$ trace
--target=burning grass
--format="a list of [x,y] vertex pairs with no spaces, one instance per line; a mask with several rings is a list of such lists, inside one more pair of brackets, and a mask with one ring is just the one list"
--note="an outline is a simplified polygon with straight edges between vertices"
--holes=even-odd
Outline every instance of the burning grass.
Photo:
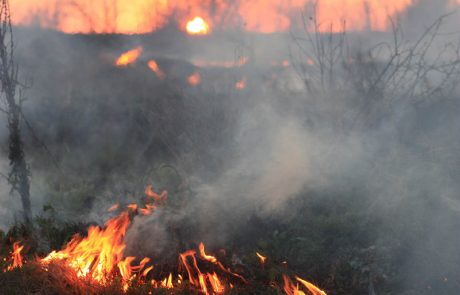
[[[184,264],[191,268],[187,271],[192,278],[199,274],[195,279],[187,279],[186,275],[179,275],[179,278],[185,278],[182,282],[178,283],[178,276],[170,274],[163,280],[154,281],[154,280],[133,279],[129,287],[125,288],[125,282],[118,271],[111,275],[109,283],[103,284],[98,283],[90,276],[82,277],[73,267],[63,260],[52,260],[44,266],[42,260],[36,260],[32,259],[22,267],[16,268],[0,273],[0,290],[1,294],[104,294],[188,294],[294,294],[298,295],[311,293],[302,293],[299,284],[293,283],[288,277],[284,276],[285,282],[290,282],[283,287],[272,282],[268,284],[262,281],[247,281],[243,284],[235,285],[221,281],[217,272],[201,275],[198,266],[204,264],[193,257],[195,253],[191,250],[181,255],[181,259],[187,260],[191,257],[193,258]],[[310,284],[309,290],[319,290],[316,294],[314,291],[310,294],[319,295],[326,294]],[[207,255],[211,264],[218,263],[213,256]],[[224,268],[220,273],[229,272]],[[239,275],[233,274],[235,279]]]
[[[191,288],[189,284],[185,284],[171,288],[166,287],[154,288],[149,284],[135,285],[124,291],[122,289],[122,282],[119,280],[114,280],[108,285],[103,285],[95,284],[90,280],[81,279],[71,268],[61,261],[55,261],[49,264],[47,270],[43,269],[39,262],[30,262],[22,268],[0,274],[0,290],[1,294],[21,295],[24,294],[36,294],[45,295],[52,294],[73,295],[81,294],[90,295],[94,294],[109,295],[120,295],[125,294],[129,295],[166,294],[203,294]],[[278,289],[278,291],[268,286],[261,286],[254,285],[244,288],[236,288],[225,294],[280,294]]]
[[[178,255],[177,265],[164,268],[160,264],[156,264],[148,257],[141,258],[125,255],[126,244],[125,236],[133,218],[149,215],[165,204],[168,192],[156,193],[151,186],[147,186],[144,192],[147,198],[146,204],[141,207],[136,204],[129,204],[126,208],[107,221],[104,227],[91,225],[86,235],[75,234],[69,242],[60,250],[51,252],[43,258],[34,257],[25,260],[23,255],[24,245],[19,242],[14,242],[9,257],[4,259],[3,274],[0,281],[6,294],[144,294],[161,293],[161,290],[176,294],[257,294],[247,289],[263,290],[270,287],[271,291],[263,291],[262,294],[281,294],[283,289],[287,295],[300,295],[310,293],[314,295],[325,295],[326,293],[305,280],[295,277],[297,283],[293,283],[287,275],[283,274],[284,288],[274,280],[267,281],[262,287],[252,283],[243,269],[234,270],[216,256],[206,251],[204,243],[200,242],[196,249],[190,249]],[[257,252],[253,254],[260,259],[260,267],[264,270],[266,258]],[[108,210],[113,211],[120,207],[113,206]],[[232,257],[233,262],[240,259]],[[232,267],[240,263],[234,262]],[[170,268],[170,272],[162,270]]]

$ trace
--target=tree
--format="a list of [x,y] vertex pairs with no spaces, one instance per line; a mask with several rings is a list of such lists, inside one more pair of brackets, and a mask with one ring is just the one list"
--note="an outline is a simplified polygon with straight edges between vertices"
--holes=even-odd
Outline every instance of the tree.
[[6,114],[8,119],[9,141],[9,158],[11,170],[7,178],[12,187],[12,191],[18,192],[21,198],[25,222],[30,224],[31,218],[30,185],[30,175],[24,152],[24,145],[21,134],[21,122],[22,112],[21,108],[22,100],[20,95],[17,95],[17,89],[19,85],[18,78],[18,67],[14,60],[14,46],[11,19],[11,14],[8,0],[1,0],[0,5],[0,93],[5,108],[3,110]]

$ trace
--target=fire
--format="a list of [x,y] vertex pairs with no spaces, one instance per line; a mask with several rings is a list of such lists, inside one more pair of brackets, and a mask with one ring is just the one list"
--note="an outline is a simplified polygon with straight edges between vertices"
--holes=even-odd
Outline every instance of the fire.
[[160,68],[155,60],[150,60],[148,63],[148,67],[153,71],[160,80],[164,80],[166,77],[166,75],[161,68]]
[[143,48],[141,47],[137,47],[122,54],[117,58],[116,63],[115,61],[116,66],[123,67],[130,65],[137,61],[143,50]]
[[14,242],[13,245],[13,249],[11,253],[11,257],[12,263],[7,267],[6,271],[10,271],[16,268],[21,268],[23,264],[23,258],[21,252],[23,250],[24,246],[19,243],[21,242]]
[[199,59],[193,61],[193,64],[198,67],[213,67],[232,68],[241,67],[247,64],[250,58],[243,56],[236,60],[212,61],[199,60]]
[[166,201],[168,193],[165,190],[160,193],[159,195],[153,191],[153,186],[151,185],[147,185],[149,186],[146,186],[145,192],[144,192],[147,197],[151,198],[155,201],[163,203]]
[[[180,254],[180,260],[183,266],[186,270],[191,284],[195,286],[206,295],[211,294],[221,294],[225,292],[225,287],[221,280],[215,272],[211,273],[203,273],[198,266],[196,255],[196,253],[194,250],[190,250]],[[212,256],[207,256],[204,251],[204,247],[201,242],[199,247],[201,258],[206,257],[205,259],[213,263],[215,263],[221,266],[220,262],[219,262]]]
[[[284,286],[284,290],[287,295],[305,295],[306,293],[299,288],[299,284],[294,284],[291,279],[287,276],[283,274]],[[309,294],[314,295],[327,295],[326,293],[314,285],[296,276],[296,280],[302,284],[309,292]]]
[[[154,289],[160,288],[167,289],[181,288],[188,286],[205,295],[223,294],[228,290],[233,288],[236,281],[246,284],[246,278],[226,267],[214,255],[208,254],[202,241],[198,245],[198,251],[192,249],[179,254],[179,264],[178,273],[169,273],[166,277],[152,278],[152,271],[155,266],[151,264],[151,258],[145,257],[137,263],[138,259],[133,256],[124,256],[126,246],[125,237],[133,216],[139,213],[144,215],[152,213],[154,209],[163,204],[167,198],[167,192],[156,193],[150,184],[144,191],[148,201],[144,207],[134,204],[128,204],[126,210],[108,220],[103,227],[95,226],[89,226],[87,236],[75,235],[68,244],[59,251],[53,251],[43,258],[38,258],[39,265],[46,271],[53,271],[48,265],[54,261],[61,261],[71,269],[80,278],[86,283],[106,286],[114,282],[121,282],[120,290],[127,293],[134,284]],[[313,295],[326,295],[326,293],[310,283],[296,276],[297,285],[293,283],[288,277],[284,276],[284,290],[287,295],[299,295],[306,294],[300,289],[301,285]],[[21,253],[24,247],[20,243],[15,242],[11,254],[12,264],[4,271],[10,271],[15,268],[21,268],[24,262]],[[256,252],[262,263],[265,262],[265,257]],[[184,284],[186,277],[189,284]],[[148,294],[153,294],[148,288]]]
[[200,84],[201,82],[201,74],[199,72],[195,72],[188,76],[187,80],[188,84],[192,86],[196,86]]
[[202,18],[198,16],[187,22],[186,26],[186,30],[188,34],[195,35],[205,35],[209,33],[210,29],[208,23]]
[[[68,33],[114,33],[135,34],[146,33],[160,29],[170,23],[172,18],[189,32],[187,22],[192,21],[190,26],[193,32],[209,33],[209,22],[213,21],[213,26],[228,30],[241,29],[253,32],[268,33],[288,31],[294,27],[302,27],[300,12],[305,10],[305,15],[311,15],[308,9],[317,4],[317,10],[316,17],[319,24],[324,24],[323,30],[329,30],[332,23],[333,30],[343,30],[343,20],[347,30],[386,30],[389,26],[389,18],[393,18],[406,10],[417,1],[413,0],[309,0],[293,0],[287,1],[277,0],[229,1],[220,0],[214,1],[190,0],[125,0],[99,1],[81,0],[67,1],[45,0],[10,0],[14,24],[27,25],[35,25],[38,21],[40,26],[59,30]],[[198,16],[191,20],[190,16]]]
[[237,81],[235,84],[235,88],[239,90],[245,89],[246,87],[246,78],[242,78],[242,79]]
[[[39,261],[45,266],[53,260],[60,260],[65,261],[67,265],[75,271],[78,277],[90,279],[103,285],[110,283],[112,277],[117,271],[123,279],[124,283],[123,288],[127,289],[130,283],[136,276],[145,277],[153,267],[144,268],[151,259],[147,258],[142,259],[138,266],[133,266],[132,264],[136,258],[132,257],[123,258],[126,246],[124,238],[131,222],[130,217],[130,212],[136,212],[139,207],[135,204],[128,204],[127,210],[108,220],[103,228],[96,226],[90,226],[86,238],[76,234],[67,245],[61,251],[53,251],[47,256]],[[167,193],[164,191],[159,195],[154,192],[152,186],[147,186],[145,191],[149,201],[143,210],[151,210],[154,206],[153,202],[165,200]]]
[[111,219],[106,223],[104,229],[97,226],[90,226],[87,237],[83,238],[77,235],[69,242],[63,250],[57,252],[53,251],[46,257],[41,260],[44,264],[54,259],[65,260],[70,267],[76,272],[79,277],[88,277],[101,284],[105,284],[109,282],[109,275],[113,273],[117,266],[123,277],[129,277],[129,273],[130,263],[133,259],[129,257],[123,260],[125,246],[123,239],[130,223],[128,212],[125,211],[118,216]]
[[113,212],[117,210],[118,210],[119,206],[119,204],[115,204],[111,206],[108,210],[108,212]]
[[172,273],[170,273],[168,277],[164,279],[161,283],[161,285],[163,288],[170,289],[174,288],[174,286],[172,280]]
[[261,264],[264,264],[266,261],[266,257],[257,252],[256,251],[256,255],[259,259]]
[[208,255],[205,252],[204,244],[201,242],[199,245],[200,256],[204,259],[212,263],[216,263],[217,261],[217,260],[214,256]]

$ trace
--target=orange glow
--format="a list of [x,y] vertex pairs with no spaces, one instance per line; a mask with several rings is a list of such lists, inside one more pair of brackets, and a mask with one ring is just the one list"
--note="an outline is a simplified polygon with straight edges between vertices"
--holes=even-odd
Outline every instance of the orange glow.
[[249,58],[243,56],[238,59],[239,60],[233,61],[215,61],[195,60],[194,59],[193,64],[198,67],[215,67],[230,68],[241,67],[245,65],[246,65],[249,60]]
[[246,87],[246,78],[242,78],[242,79],[236,82],[235,84],[235,88],[239,90],[245,89]]
[[[284,286],[284,290],[287,295],[305,295],[306,293],[299,288],[299,284],[294,284],[291,279],[287,276],[283,274]],[[296,276],[296,280],[302,284],[309,292],[308,294],[315,295],[327,295],[326,293],[314,285]]]
[[10,271],[16,268],[21,268],[23,265],[23,258],[21,252],[23,250],[24,246],[19,243],[21,242],[14,242],[13,245],[13,249],[10,256],[12,261],[10,265],[8,266],[6,270],[9,271]]
[[122,33],[127,34],[152,32],[162,28],[172,21],[178,23],[180,27],[189,32],[188,28],[190,23],[191,32],[209,33],[211,25],[220,29],[232,30],[239,29],[254,32],[268,33],[288,31],[294,26],[301,27],[300,12],[304,11],[307,16],[311,15],[307,8],[318,2],[317,11],[317,19],[319,23],[324,25],[322,29],[329,31],[331,23],[334,31],[342,30],[344,21],[347,30],[386,30],[389,24],[388,17],[394,17],[405,11],[413,4],[415,0],[306,0],[292,0],[288,1],[274,0],[233,1],[219,0],[107,0],[103,1],[83,0],[66,1],[46,0],[10,0],[14,23],[24,25],[38,24],[42,27],[56,29],[68,33]]
[[111,206],[108,210],[108,212],[112,212],[117,210],[119,208],[119,204],[115,204]]
[[137,61],[143,50],[143,48],[142,47],[138,47],[124,53],[117,58],[116,63],[115,61],[116,66],[123,67],[130,65]]
[[194,73],[189,76],[188,76],[187,80],[188,84],[192,86],[196,86],[200,84],[201,82],[201,76],[199,72],[194,72]]
[[202,18],[197,16],[191,20],[188,21],[186,25],[186,32],[192,35],[205,35],[209,33],[210,29],[208,23]]
[[145,192],[144,192],[147,197],[151,198],[155,201],[160,202],[162,203],[166,201],[168,193],[166,192],[168,191],[162,191],[161,194],[158,194],[153,191],[153,186],[151,185],[147,185],[149,186],[146,186]]
[[387,29],[389,25],[389,17],[392,17],[404,11],[414,3],[414,0],[396,0],[386,1],[372,0],[368,1],[360,0],[344,0],[340,1],[332,0],[318,0],[317,13],[318,24],[323,24],[320,30],[338,32],[344,30],[366,30],[383,31]]
[[266,257],[257,252],[256,253],[256,254],[259,259],[261,264],[264,264],[266,260]]
[[138,207],[137,204],[129,204],[127,207],[128,209],[132,211],[136,211]]
[[161,70],[155,60],[150,60],[148,63],[148,67],[153,71],[160,80],[164,80],[166,78],[166,74]]

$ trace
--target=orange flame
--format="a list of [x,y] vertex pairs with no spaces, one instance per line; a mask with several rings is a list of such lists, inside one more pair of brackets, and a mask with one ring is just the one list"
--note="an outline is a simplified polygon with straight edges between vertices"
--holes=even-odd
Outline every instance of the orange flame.
[[23,265],[23,258],[21,252],[23,250],[24,246],[19,243],[21,242],[14,242],[13,245],[13,249],[11,253],[11,257],[12,263],[8,266],[6,270],[9,271],[10,271],[16,268],[21,268]]
[[223,284],[215,272],[212,274],[207,274],[208,279],[212,287],[213,291],[217,294],[221,294],[225,292],[225,288]]
[[111,219],[105,224],[105,228],[102,229],[96,226],[89,226],[87,238],[83,238],[79,235],[74,236],[64,249],[57,252],[53,251],[46,257],[41,260],[45,263],[55,259],[65,260],[72,269],[76,272],[79,277],[88,277],[100,283],[105,284],[108,282],[108,275],[112,274],[117,265],[123,277],[127,277],[130,262],[135,259],[127,258],[123,261],[123,255],[125,247],[123,240],[127,229],[130,223],[128,212],[123,212],[118,216]]
[[[142,259],[138,266],[133,266],[132,264],[136,258],[132,257],[123,258],[124,252],[126,247],[124,239],[127,230],[131,222],[129,216],[129,212],[136,211],[138,207],[135,203],[127,206],[128,210],[121,213],[119,215],[108,220],[103,228],[96,226],[89,226],[87,237],[82,237],[77,234],[71,240],[61,251],[53,251],[47,256],[39,261],[44,265],[53,260],[61,260],[65,261],[67,265],[75,271],[78,277],[88,278],[96,282],[104,285],[109,283],[115,271],[118,271],[123,280],[123,290],[127,290],[131,281],[138,273],[140,277],[145,277],[153,267],[144,268],[151,259],[147,258]],[[154,197],[154,201],[158,200],[162,200],[166,197],[167,193],[163,192],[159,195],[152,191],[152,187],[148,186],[146,190],[147,197]],[[147,208],[140,208],[146,210],[154,206],[150,201]]]
[[307,281],[300,278],[296,276],[296,280],[298,281],[308,289],[312,295],[326,295],[326,293],[314,285]]
[[[224,285],[216,273],[209,273],[203,274],[198,265],[196,256],[196,252],[194,250],[190,250],[180,254],[180,259],[182,264],[186,270],[191,284],[196,287],[202,292],[207,295],[210,294],[221,294],[226,290]],[[207,255],[204,251],[204,245],[200,242],[199,249],[201,257],[206,260],[215,264],[221,265],[214,256]],[[210,286],[213,292],[209,291],[209,286]]]
[[150,198],[153,198],[153,200],[158,202],[163,203],[166,201],[168,193],[166,192],[168,191],[162,191],[160,195],[159,195],[153,191],[153,186],[151,185],[147,185],[145,191],[145,195]]
[[256,253],[256,254],[259,259],[261,264],[264,264],[266,261],[266,257],[257,252]]
[[[14,13],[15,24],[27,25],[39,23],[42,27],[57,29],[69,33],[146,33],[165,27],[173,16],[187,30],[187,22],[192,21],[192,32],[209,32],[209,23],[207,30],[202,30],[205,20],[226,29],[243,28],[248,31],[267,33],[286,31],[296,25],[300,26],[299,12],[318,2],[317,12],[316,16],[318,23],[325,24],[324,29],[329,30],[331,22],[335,31],[343,28],[343,19],[347,30],[361,30],[365,29],[384,30],[389,26],[389,19],[406,10],[416,1],[412,0],[321,0],[292,0],[288,1],[274,0],[230,1],[218,0],[214,1],[192,0],[121,0],[101,1],[80,0],[68,1],[44,0],[10,0],[11,8]],[[203,21],[193,21],[200,15]]]
[[137,61],[143,50],[143,48],[141,47],[137,47],[122,54],[118,57],[115,63],[115,65],[121,67],[125,67]]
[[194,73],[189,76],[188,76],[187,80],[188,84],[192,86],[196,86],[200,84],[201,82],[201,76],[199,72],[194,72]]
[[166,77],[166,75],[161,68],[160,68],[155,60],[150,60],[148,63],[148,67],[153,71],[160,80],[164,80]]
[[235,88],[239,90],[242,90],[246,88],[246,78],[242,78],[242,79],[237,81],[235,84]]
[[[205,252],[204,244],[202,242],[199,244],[199,248],[200,256],[201,258],[212,263],[216,265],[223,271],[242,280],[244,282],[246,282],[246,280],[240,275],[233,272],[229,269],[224,267],[224,266],[221,262],[217,260],[215,256],[207,255]],[[195,254],[194,252],[193,255]]]
[[197,16],[191,20],[188,21],[186,25],[186,30],[188,34],[195,35],[205,35],[209,33],[210,29],[208,23],[202,18],[198,16]]
[[115,204],[111,206],[108,210],[108,212],[112,212],[117,210],[119,208],[119,204]]
[[208,255],[205,252],[204,244],[201,241],[199,244],[199,248],[200,256],[204,259],[212,263],[216,263],[217,261],[217,260],[214,256]]
[[168,277],[164,279],[161,283],[161,285],[163,288],[170,289],[174,288],[172,280],[172,273],[170,273]]
[[[145,190],[148,202],[145,207],[140,208],[135,204],[128,205],[127,210],[108,220],[102,228],[98,226],[89,226],[86,238],[76,234],[67,245],[61,251],[53,251],[44,258],[38,260],[44,270],[48,270],[47,265],[54,260],[61,260],[72,269],[78,277],[90,280],[93,283],[107,285],[118,279],[121,279],[121,290],[127,292],[134,281],[140,284],[146,284],[148,275],[155,266],[147,266],[150,262],[150,258],[143,258],[138,264],[134,264],[136,257],[132,256],[123,257],[126,246],[124,239],[131,222],[130,216],[138,212],[150,213],[160,203],[165,202],[168,193],[164,190],[160,195],[155,192],[150,184]],[[198,267],[203,265],[212,269],[218,267],[218,272],[229,275],[246,283],[245,278],[227,268],[214,256],[206,253],[204,245],[201,241],[198,246],[198,253],[194,250],[189,250],[179,255],[180,266],[187,274],[191,286],[206,295],[217,294],[222,294],[226,291],[227,287],[231,289],[235,286],[228,281],[224,280],[213,270],[204,272]],[[297,286],[288,277],[284,276],[284,289],[287,295],[305,295],[304,291],[299,288],[299,284],[304,287],[313,295],[326,295],[326,293],[310,283],[296,276]],[[180,273],[175,277],[170,272],[167,277],[158,280],[150,279],[150,287],[157,288],[172,289],[182,284],[185,280]],[[23,265],[23,260],[21,253],[23,246],[16,242],[11,253],[12,264],[4,271],[9,271]],[[264,262],[266,257],[256,252],[257,256]]]
[[[300,289],[298,284],[294,284],[291,279],[287,276],[283,274],[284,286],[284,290],[287,295],[305,295],[306,293]],[[327,295],[326,293],[314,285],[296,276],[296,280],[302,284],[310,293],[312,295]]]

